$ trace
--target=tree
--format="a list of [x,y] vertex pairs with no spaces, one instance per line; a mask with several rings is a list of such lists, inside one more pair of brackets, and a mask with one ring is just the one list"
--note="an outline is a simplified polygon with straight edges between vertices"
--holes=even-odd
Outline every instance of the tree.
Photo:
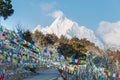
[[60,43],[57,49],[58,52],[65,56],[69,56],[70,57],[75,55],[76,52],[77,54],[77,51],[71,46],[65,43]]
[[70,41],[75,41],[79,42],[80,41],[77,37],[73,37]]
[[17,24],[16,26],[16,30],[19,36],[20,37],[33,44],[34,44],[34,41],[32,37],[32,33],[28,30],[25,30],[21,24]]
[[[75,50],[79,51],[79,52],[84,50],[85,49],[84,45],[81,45],[80,42],[74,41],[69,41],[68,44],[74,47]],[[86,50],[85,51],[86,53]]]
[[16,27],[17,32],[20,37],[22,37],[23,32],[25,32],[21,24],[17,24]]
[[58,41],[59,42],[66,43],[70,40],[68,38],[63,35],[61,35]]
[[120,64],[120,51],[118,50],[114,52],[113,56],[113,60],[116,61],[118,60]]
[[[86,55],[81,52],[79,51],[81,50],[77,50],[78,48],[77,47],[81,48],[81,47],[76,45],[74,46],[70,44],[66,43],[59,43],[59,45],[57,49],[58,52],[66,56],[67,56],[71,57],[72,55],[72,57],[77,59],[80,58],[82,59],[83,57],[85,60]],[[83,51],[82,49],[81,51]],[[76,50],[76,48],[77,48],[77,49]]]
[[54,42],[55,44],[58,40],[58,37],[53,33],[51,34]]
[[88,40],[85,38],[84,38],[80,40],[81,45],[87,46],[92,45],[90,46],[94,46],[94,43],[92,43]]
[[105,58],[103,58],[99,56],[98,56],[94,58],[93,61],[97,68],[98,67],[106,67],[106,62]]
[[22,35],[23,39],[24,39],[29,42],[33,44],[34,44],[34,42],[32,38],[32,33],[28,30],[24,32],[23,33]]
[[45,35],[41,32],[37,30],[36,30],[33,35],[33,39],[34,37],[35,39],[36,40],[38,44],[43,45],[44,45],[45,39]]
[[40,42],[38,41],[41,36],[43,36],[43,33],[37,30],[36,30],[33,35],[33,37],[37,40],[35,41]]
[[45,37],[46,45],[49,44],[53,45],[58,39],[58,37],[54,34],[46,34]]
[[79,40],[79,39],[74,37],[75,38],[73,38],[68,42],[66,43],[73,47],[76,51],[75,56],[75,58],[79,58],[86,57],[85,52],[86,54],[87,50],[83,44],[82,46]]
[[0,17],[3,17],[4,19],[4,20],[8,18],[8,16],[11,16],[14,12],[14,10],[12,8],[11,0],[0,0]]

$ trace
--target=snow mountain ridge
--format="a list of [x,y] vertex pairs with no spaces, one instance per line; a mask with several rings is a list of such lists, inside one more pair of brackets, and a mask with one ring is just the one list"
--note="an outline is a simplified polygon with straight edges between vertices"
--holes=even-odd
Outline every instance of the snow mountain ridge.
[[55,18],[55,20],[51,25],[46,27],[41,27],[43,26],[39,25],[32,31],[33,33],[37,30],[42,32],[44,34],[50,33],[54,33],[55,34],[59,37],[62,35],[63,35],[70,39],[70,38],[75,37],[79,38],[80,39],[85,38],[90,41],[94,43],[95,43],[95,45],[101,48],[103,48],[103,46],[102,42],[98,39],[93,31],[93,30],[86,28],[88,27],[83,26],[79,26],[78,23],[75,22],[67,18],[63,15],[63,14]]

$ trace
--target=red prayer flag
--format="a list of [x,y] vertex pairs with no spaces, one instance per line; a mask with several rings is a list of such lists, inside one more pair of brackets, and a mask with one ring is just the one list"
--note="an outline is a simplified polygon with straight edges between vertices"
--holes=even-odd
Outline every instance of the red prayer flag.
[[18,63],[20,63],[20,59],[18,59]]
[[5,35],[3,32],[2,34],[3,38]]
[[50,55],[52,55],[52,51],[50,51]]
[[80,59],[78,59],[78,63],[80,63]]
[[64,60],[68,59],[66,58],[68,57],[64,56]]
[[17,40],[18,44],[20,41],[18,38]]
[[118,78],[119,78],[119,76],[117,72],[115,77]]

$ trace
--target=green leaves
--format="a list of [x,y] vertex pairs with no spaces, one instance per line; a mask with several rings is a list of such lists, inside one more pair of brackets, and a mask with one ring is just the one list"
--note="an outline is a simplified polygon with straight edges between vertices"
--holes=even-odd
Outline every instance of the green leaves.
[[8,18],[8,16],[11,16],[14,12],[14,10],[12,8],[11,0],[0,0],[0,17],[3,17],[4,19],[4,20]]

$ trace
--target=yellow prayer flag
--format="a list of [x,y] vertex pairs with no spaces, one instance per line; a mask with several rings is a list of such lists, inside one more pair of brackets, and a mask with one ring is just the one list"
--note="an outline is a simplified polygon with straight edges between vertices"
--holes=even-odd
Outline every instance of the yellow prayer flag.
[[16,63],[15,59],[13,59],[12,62],[15,63]]
[[2,54],[0,54],[0,59],[2,59]]
[[4,54],[6,54],[6,51],[4,51]]
[[72,70],[70,71],[74,71],[74,67],[69,68]]
[[58,57],[58,54],[55,54],[55,57]]
[[108,76],[110,76],[110,74],[112,73],[108,72]]
[[96,70],[95,69],[92,71],[96,73]]

